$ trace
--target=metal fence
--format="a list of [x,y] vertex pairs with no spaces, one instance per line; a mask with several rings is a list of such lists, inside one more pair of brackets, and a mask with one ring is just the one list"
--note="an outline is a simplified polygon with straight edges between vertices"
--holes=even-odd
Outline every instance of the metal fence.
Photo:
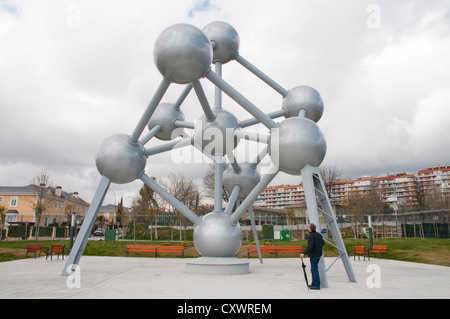
[[[374,235],[380,238],[415,237],[418,238],[450,238],[450,210],[434,210],[432,211],[425,211],[396,214],[371,215],[371,219]],[[172,228],[177,231],[193,228],[193,224],[183,216],[177,214],[162,213],[151,216],[147,215],[128,216],[126,226],[129,232],[133,232],[133,228],[137,227],[138,231],[149,233],[156,228],[165,227]],[[304,233],[307,228],[307,218],[297,218],[291,221],[286,216],[278,213],[277,215],[267,215],[256,216],[256,225],[260,232],[262,225],[270,224],[273,225],[278,229],[290,229],[296,233],[299,239],[304,239]],[[368,232],[368,216],[363,216],[357,224],[352,217],[339,215],[337,219],[338,226],[347,238],[363,238]],[[241,222],[244,231],[250,232],[249,221],[244,218]],[[185,237],[180,234],[179,237]]]

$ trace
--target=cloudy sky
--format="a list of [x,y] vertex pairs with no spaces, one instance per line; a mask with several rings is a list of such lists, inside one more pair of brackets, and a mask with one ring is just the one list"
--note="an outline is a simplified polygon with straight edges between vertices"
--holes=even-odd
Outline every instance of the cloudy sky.
[[[159,1],[129,0],[0,0],[0,185],[17,186],[27,185],[32,177],[47,169],[55,185],[60,185],[67,191],[78,191],[82,198],[90,202],[100,179],[95,163],[95,154],[100,144],[109,136],[119,133],[131,134],[161,80],[153,60],[153,46],[159,34],[168,26],[178,23],[189,23],[201,28],[213,21],[220,20],[232,24],[240,35],[240,54],[288,90],[299,85],[310,85],[321,93],[326,110],[318,124],[327,138],[328,149],[324,164],[336,166],[343,171],[342,178],[401,172],[413,173],[431,166],[450,164],[450,1],[440,0],[379,0],[304,0],[173,0]],[[280,109],[282,97],[233,61],[224,66],[223,77],[264,112]],[[146,168],[147,174],[164,178],[170,172],[180,172],[200,183],[206,164],[175,165],[169,153],[149,158]],[[127,204],[142,185],[139,180],[126,185],[112,185],[105,201],[111,203],[123,196]],[[195,121],[203,113],[194,94],[190,94],[182,107],[186,120]],[[224,107],[241,119],[251,117],[232,101],[224,96]],[[163,102],[174,102],[184,87],[172,84],[164,98]],[[273,183],[298,183],[300,178],[280,174]],[[209,98],[213,99],[213,86],[203,78],[202,83]]]

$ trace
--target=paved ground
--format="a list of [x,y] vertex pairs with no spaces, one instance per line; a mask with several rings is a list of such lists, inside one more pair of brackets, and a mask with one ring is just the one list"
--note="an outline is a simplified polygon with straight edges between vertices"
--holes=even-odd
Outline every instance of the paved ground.
[[[327,274],[329,287],[316,292],[307,289],[298,259],[285,258],[275,259],[264,259],[264,264],[260,264],[258,259],[251,259],[250,274],[232,276],[194,275],[185,273],[185,259],[147,258],[98,257],[82,256],[78,273],[68,277],[60,275],[66,261],[60,260],[48,260],[44,258],[22,260],[0,263],[0,298],[141,298],[164,299],[312,299],[329,298],[353,299],[384,298],[390,299],[401,298],[411,299],[418,298],[450,298],[450,267],[437,266],[372,258],[371,261],[351,261],[358,283],[349,283],[341,261],[337,261]],[[380,288],[368,288],[367,279],[373,285],[376,281],[372,280],[376,273],[370,267],[374,267],[380,271]],[[310,278],[309,260],[306,259],[308,278]],[[326,258],[327,267],[335,258]],[[69,288],[78,283],[82,286],[79,288]]]

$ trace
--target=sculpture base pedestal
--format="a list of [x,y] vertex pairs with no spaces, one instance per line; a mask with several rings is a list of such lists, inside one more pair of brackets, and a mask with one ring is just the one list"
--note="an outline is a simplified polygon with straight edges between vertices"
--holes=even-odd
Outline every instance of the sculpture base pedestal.
[[201,257],[199,258],[193,259],[186,261],[185,265],[185,269],[186,273],[191,274],[214,275],[240,275],[249,273],[249,267],[250,261],[244,260],[239,258],[231,257]]

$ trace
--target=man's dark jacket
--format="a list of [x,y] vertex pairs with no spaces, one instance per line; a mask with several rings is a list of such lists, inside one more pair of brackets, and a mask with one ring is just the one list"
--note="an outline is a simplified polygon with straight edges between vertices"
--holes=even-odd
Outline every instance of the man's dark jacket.
[[322,248],[325,243],[323,239],[321,234],[315,231],[312,231],[309,235],[307,247],[303,250],[303,254],[307,255],[310,257],[318,257],[322,256]]

